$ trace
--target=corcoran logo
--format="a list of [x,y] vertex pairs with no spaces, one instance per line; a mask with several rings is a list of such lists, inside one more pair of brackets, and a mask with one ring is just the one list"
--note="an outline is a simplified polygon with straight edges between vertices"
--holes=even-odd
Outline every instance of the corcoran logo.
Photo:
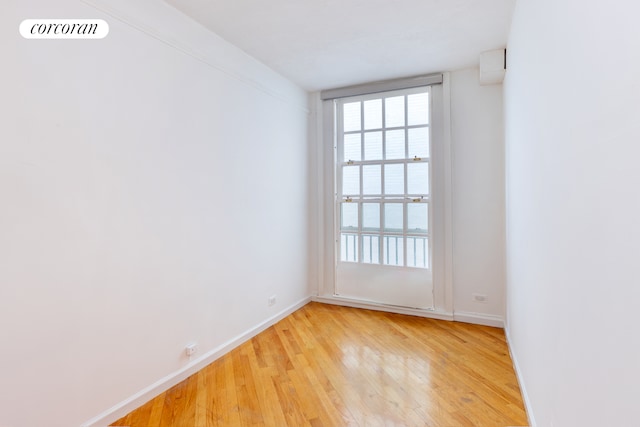
[[99,19],[27,19],[22,21],[19,27],[20,34],[25,38],[30,39],[102,39],[109,33],[109,27],[106,21]]

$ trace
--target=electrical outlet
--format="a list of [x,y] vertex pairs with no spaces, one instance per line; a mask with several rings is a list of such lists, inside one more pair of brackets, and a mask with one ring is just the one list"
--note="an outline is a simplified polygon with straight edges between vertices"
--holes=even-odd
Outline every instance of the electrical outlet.
[[276,304],[276,295],[272,295],[272,296],[268,298],[268,306],[272,306]]
[[488,296],[485,294],[472,294],[473,296],[473,300],[476,302],[484,303],[488,303]]
[[197,352],[198,348],[198,344],[196,343],[190,343],[185,347],[185,351],[186,355],[190,357]]

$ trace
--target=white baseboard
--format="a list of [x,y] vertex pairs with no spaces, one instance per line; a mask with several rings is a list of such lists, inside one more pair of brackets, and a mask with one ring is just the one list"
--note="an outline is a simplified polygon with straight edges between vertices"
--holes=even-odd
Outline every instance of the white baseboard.
[[471,312],[465,312],[455,311],[453,317],[455,321],[495,327],[504,328],[504,320],[502,316]]
[[529,425],[531,427],[535,427],[537,426],[528,394],[526,388],[519,365],[517,357],[512,347],[508,325],[505,325],[505,333],[507,344],[510,354],[516,376],[522,396],[524,403]]
[[453,321],[453,314],[448,312],[433,310],[408,308],[371,302],[336,296],[314,296],[311,301],[322,303],[365,309],[410,315],[441,320]]
[[407,308],[389,305],[349,298],[338,296],[313,296],[312,300],[316,302],[366,309],[396,313],[436,319],[440,320],[455,321],[502,328],[504,327],[504,320],[501,316],[469,312],[457,312],[453,313],[436,310]]
[[299,309],[311,301],[311,297],[307,297],[288,307],[261,323],[232,339],[211,350],[181,369],[168,375],[99,415],[82,424],[82,427],[102,427],[107,426],[167,390],[176,385],[240,345]]

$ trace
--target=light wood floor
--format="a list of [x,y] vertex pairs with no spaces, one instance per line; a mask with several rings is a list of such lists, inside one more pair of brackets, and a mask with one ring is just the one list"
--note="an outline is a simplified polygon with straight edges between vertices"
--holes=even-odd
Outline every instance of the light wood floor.
[[527,425],[527,419],[502,329],[335,306],[311,303],[113,424],[119,426],[145,427],[166,426],[186,427],[231,426],[371,426],[498,427]]

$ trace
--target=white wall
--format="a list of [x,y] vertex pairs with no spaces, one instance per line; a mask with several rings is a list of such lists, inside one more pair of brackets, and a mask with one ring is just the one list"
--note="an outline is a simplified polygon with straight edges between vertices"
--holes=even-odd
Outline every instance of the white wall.
[[637,21],[640,6],[633,2],[588,2],[573,0],[518,0],[508,45],[508,69],[505,84],[507,204],[507,291],[508,325],[511,347],[516,360],[534,425],[559,427],[632,425],[637,423],[637,401],[640,378],[640,340],[638,332],[640,229],[640,166],[640,106],[640,40]]
[[[308,297],[307,276],[307,94],[235,48],[191,22],[163,2],[98,2],[110,15],[76,0],[14,2],[3,5],[0,23],[2,61],[0,119],[0,426],[76,426],[189,364],[183,348],[190,341],[200,342],[200,356]],[[110,34],[104,40],[70,41],[22,40],[17,31],[23,18],[104,18],[110,25]],[[267,297],[277,293],[278,303],[268,308]]]
[[[451,72],[451,133],[452,161],[453,279],[454,312],[457,320],[461,320],[501,325],[504,312],[504,241],[505,237],[504,208],[504,140],[503,131],[502,84],[480,86],[478,79],[478,68],[472,68]],[[478,302],[473,299],[474,294],[487,295],[486,302]]]

